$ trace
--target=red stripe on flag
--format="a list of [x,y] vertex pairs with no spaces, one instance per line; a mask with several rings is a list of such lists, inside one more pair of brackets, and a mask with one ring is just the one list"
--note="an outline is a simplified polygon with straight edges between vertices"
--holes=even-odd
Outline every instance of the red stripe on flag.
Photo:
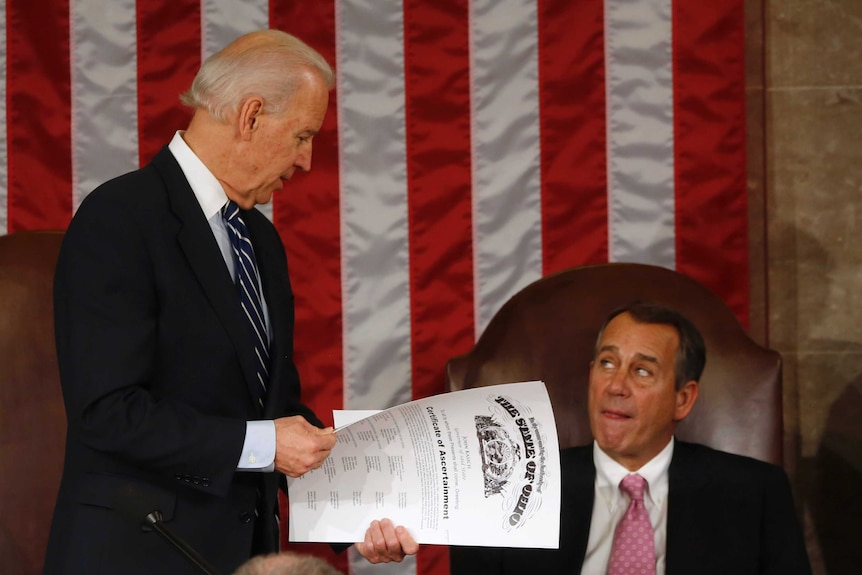
[[188,89],[201,63],[201,17],[199,0],[151,0],[136,3],[137,23],[137,56],[139,159],[141,165],[148,163],[159,150],[169,142],[176,130],[187,128],[192,113],[179,103],[179,95]]
[[[328,112],[320,132],[314,137],[312,170],[308,174],[298,173],[273,200],[273,219],[287,250],[296,311],[295,344],[295,358],[301,376],[303,401],[327,424],[331,424],[332,410],[343,408],[343,370],[340,247],[340,201],[338,156],[337,95],[334,91],[330,93]],[[270,0],[270,26],[295,35],[321,53],[332,66],[335,62],[336,31],[334,2],[293,2],[286,0]],[[282,547],[323,557],[346,573],[348,569],[346,552],[336,555],[328,544],[287,544],[287,510],[283,505]]]
[[444,364],[453,354],[466,352],[472,346],[474,337],[472,258],[471,177],[469,53],[467,8],[461,0],[445,0],[429,3],[418,0],[409,0],[404,4],[406,112],[411,299],[413,397],[421,398],[440,393],[445,389]]
[[748,325],[749,291],[745,133],[744,62],[744,0],[728,0],[721,3],[675,1],[673,15],[675,155],[676,177],[676,245],[678,270],[702,282],[718,294],[736,313],[744,325]]
[[543,273],[548,274],[573,266],[608,261],[607,193],[604,65],[604,12],[602,0],[585,0],[581,2],[566,0],[538,0],[538,10],[542,193]]
[[[296,298],[296,324],[295,353],[301,368],[304,401],[326,422],[331,423],[331,410],[343,408],[342,334],[340,252],[340,220],[337,113],[336,92],[330,92],[329,106],[321,131],[314,137],[312,169],[309,173],[297,173],[282,192],[274,194],[274,222],[282,237],[289,255],[291,278]],[[270,21],[272,27],[294,34],[317,50],[333,65],[335,59],[335,15],[333,2],[316,2],[302,3],[273,0],[270,6]]]
[[67,1],[39,0],[9,0],[6,6],[7,113],[8,163],[8,233],[32,229],[66,229],[72,215],[71,118],[71,87],[69,49],[69,6]]
[[[412,394],[415,399],[445,392],[445,364],[450,357],[468,351],[474,342],[472,252],[469,39],[467,4],[459,0],[440,0],[436,2],[409,0],[404,3],[406,114],[410,275]],[[448,549],[441,546],[425,546],[416,558],[418,573],[441,575],[448,573]]]

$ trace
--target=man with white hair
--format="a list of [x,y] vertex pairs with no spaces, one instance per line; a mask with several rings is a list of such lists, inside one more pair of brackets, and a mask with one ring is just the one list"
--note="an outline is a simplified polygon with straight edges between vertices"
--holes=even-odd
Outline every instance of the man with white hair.
[[[300,400],[299,380],[293,357],[294,310],[285,251],[274,226],[254,206],[269,201],[295,173],[311,170],[312,142],[324,119],[334,74],[322,56],[295,37],[272,29],[242,36],[205,62],[182,101],[195,110],[187,130],[179,132],[144,168],[104,183],[85,199],[68,228],[58,263],[55,281],[55,319],[58,357],[68,423],[65,465],[48,546],[45,573],[113,574],[196,573],[194,564],[140,524],[149,513],[158,511],[166,527],[192,546],[217,569],[227,574],[251,556],[278,550],[277,489],[284,475],[295,477],[321,466],[337,439]],[[416,546],[405,529],[376,521],[358,550],[372,562],[400,560]]]
[[342,572],[321,558],[305,554],[293,552],[283,552],[264,555],[255,556],[241,566],[231,575],[343,575]]

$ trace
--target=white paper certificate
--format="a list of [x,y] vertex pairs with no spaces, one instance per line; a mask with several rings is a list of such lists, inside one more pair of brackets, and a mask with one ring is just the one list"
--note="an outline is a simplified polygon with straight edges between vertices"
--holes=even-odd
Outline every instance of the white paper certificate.
[[546,388],[542,382],[526,382],[468,389],[417,400],[376,413],[338,430],[338,441],[323,466],[298,478],[288,478],[290,504],[289,541],[350,543],[363,540],[366,530],[373,519],[389,518],[397,525],[404,525],[420,544],[558,548],[559,539],[560,497],[560,466],[556,427]]

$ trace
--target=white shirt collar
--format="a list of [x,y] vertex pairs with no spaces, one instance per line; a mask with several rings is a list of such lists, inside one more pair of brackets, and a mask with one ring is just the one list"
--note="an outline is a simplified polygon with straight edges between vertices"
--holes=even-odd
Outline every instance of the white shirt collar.
[[183,131],[177,131],[168,146],[183,172],[199,203],[207,220],[216,214],[227,203],[228,198],[221,184],[206,166],[191,149],[182,137]]
[[631,473],[636,473],[645,478],[648,484],[645,496],[650,501],[652,505],[659,506],[667,496],[668,490],[668,470],[672,457],[674,445],[673,436],[665,448],[652,459],[636,471],[630,471],[614,460],[594,442],[593,456],[596,469],[596,485],[599,496],[605,501],[610,512],[614,513],[618,505],[627,504],[625,497],[619,490],[619,484],[625,476]]

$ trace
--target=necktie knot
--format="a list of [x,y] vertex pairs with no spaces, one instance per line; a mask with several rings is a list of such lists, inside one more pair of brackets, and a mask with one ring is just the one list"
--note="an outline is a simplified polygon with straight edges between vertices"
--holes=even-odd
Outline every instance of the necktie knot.
[[620,483],[620,490],[630,497],[630,499],[634,501],[642,501],[644,497],[644,493],[647,482],[645,478],[637,474],[628,474]]
[[239,216],[239,207],[234,201],[230,200],[222,207],[221,211],[222,217],[228,222],[234,224]]

